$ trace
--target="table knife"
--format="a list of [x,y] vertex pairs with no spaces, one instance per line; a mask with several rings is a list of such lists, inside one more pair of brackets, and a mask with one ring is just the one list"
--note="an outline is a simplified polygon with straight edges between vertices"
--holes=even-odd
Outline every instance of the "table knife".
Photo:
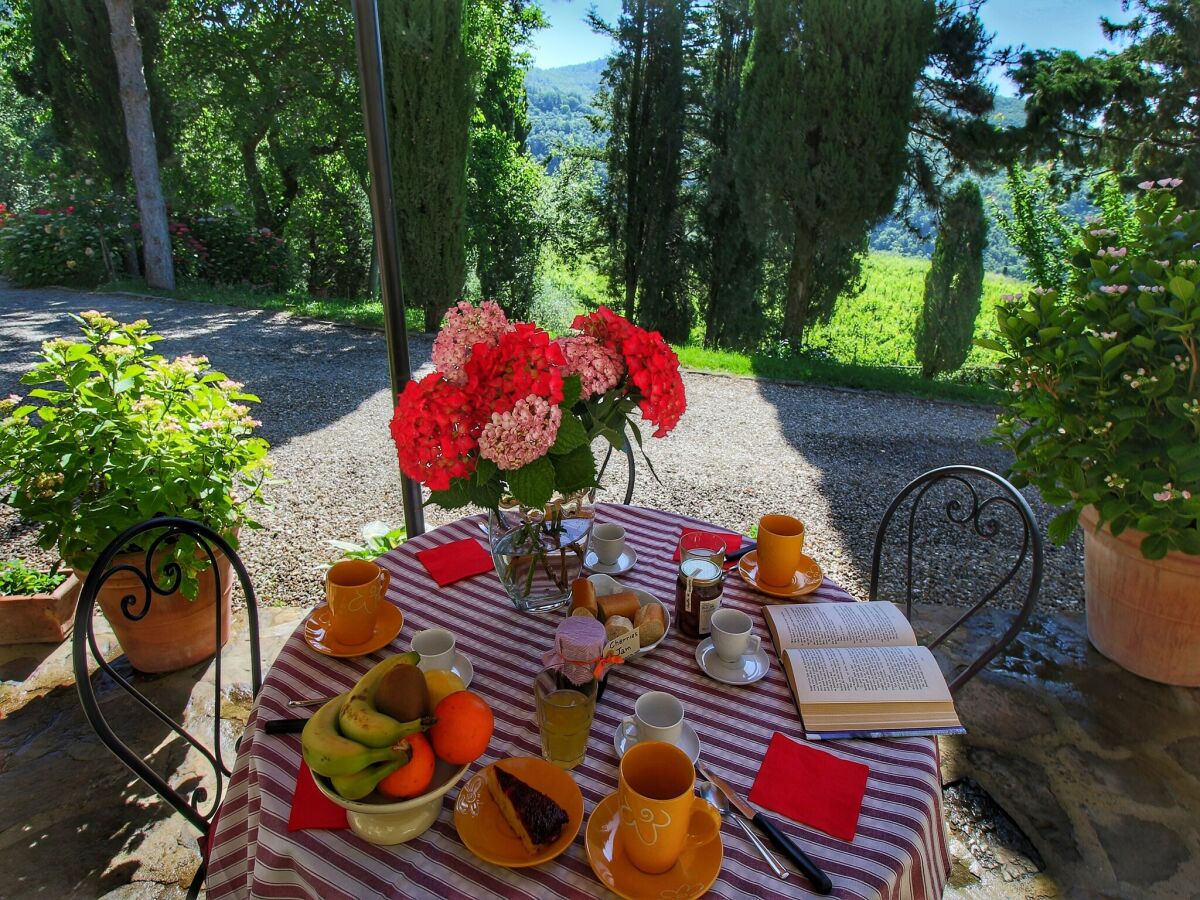
[[745,541],[739,549],[726,555],[725,560],[727,564],[739,560],[744,556],[753,551],[758,547],[755,541]]
[[763,832],[781,852],[788,856],[791,860],[808,879],[819,894],[829,894],[832,889],[832,882],[793,841],[740,796],[723,778],[714,774],[702,762],[698,767],[702,775],[716,786],[726,797],[737,811]]

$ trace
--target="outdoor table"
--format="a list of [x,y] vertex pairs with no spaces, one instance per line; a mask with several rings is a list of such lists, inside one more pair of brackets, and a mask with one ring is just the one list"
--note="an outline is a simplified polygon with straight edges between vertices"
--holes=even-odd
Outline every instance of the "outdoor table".
[[[286,830],[300,759],[299,735],[265,735],[261,722],[295,715],[285,701],[333,694],[350,689],[365,670],[388,654],[405,650],[414,631],[438,625],[452,630],[475,668],[471,689],[488,699],[496,715],[496,729],[487,752],[471,769],[511,756],[541,755],[531,685],[563,613],[532,615],[517,612],[491,572],[438,589],[414,555],[416,551],[464,537],[482,538],[474,516],[411,539],[379,560],[393,574],[388,599],[403,609],[403,632],[389,647],[367,657],[345,660],[318,655],[303,639],[303,625],[291,636],[268,674],[249,721],[213,838],[207,878],[208,897],[364,898],[370,896],[421,897],[577,897],[612,896],[594,875],[586,857],[583,826],[566,853],[534,868],[510,869],[482,862],[459,841],[452,818],[458,787],[447,795],[439,818],[428,833],[406,844],[376,847],[346,830]],[[679,695],[702,742],[701,759],[747,794],[774,730],[802,741],[798,714],[759,610],[764,600],[731,571],[726,581],[723,604],[750,612],[772,662],[767,677],[748,687],[729,687],[703,675],[695,659],[696,643],[671,630],[657,649],[610,670],[606,691],[596,710],[585,762],[571,773],[584,795],[585,821],[599,801],[617,788],[617,763],[612,734],[642,692],[660,689]],[[950,873],[936,738],[827,742],[818,746],[871,767],[856,837],[852,844],[771,814],[832,879],[835,897],[938,898]],[[649,592],[673,609],[677,565],[672,559],[682,526],[715,527],[689,518],[640,507],[599,504],[596,521],[621,523],[638,555],[637,565],[619,580]],[[739,828],[727,821],[721,833],[726,858],[710,896],[810,897],[806,880],[796,871],[786,882],[776,879]],[[827,580],[809,600],[846,601],[853,598]]]

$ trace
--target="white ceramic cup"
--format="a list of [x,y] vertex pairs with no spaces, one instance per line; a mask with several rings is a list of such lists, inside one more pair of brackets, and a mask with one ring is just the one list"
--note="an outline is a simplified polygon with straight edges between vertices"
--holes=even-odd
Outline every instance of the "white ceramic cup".
[[617,562],[625,548],[625,530],[622,526],[612,523],[598,524],[592,529],[591,546],[595,552],[600,563],[607,566],[611,566]]
[[412,650],[420,654],[419,668],[423,671],[451,669],[455,659],[455,638],[452,632],[443,628],[432,628],[417,632],[413,637],[410,646]]
[[711,636],[718,656],[725,662],[734,663],[747,653],[755,653],[760,649],[761,639],[752,633],[752,620],[746,613],[730,608],[717,610],[711,617]]
[[633,716],[627,719],[631,724],[639,742],[650,741],[662,741],[674,744],[681,738],[685,711],[683,703],[671,694],[659,691],[645,693],[640,696],[635,704]]

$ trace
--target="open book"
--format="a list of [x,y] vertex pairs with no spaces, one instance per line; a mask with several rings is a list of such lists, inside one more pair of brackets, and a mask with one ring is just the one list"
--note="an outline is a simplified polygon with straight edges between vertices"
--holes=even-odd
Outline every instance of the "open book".
[[765,618],[794,697],[807,738],[885,737],[963,733],[946,681],[929,649],[917,646],[914,631],[898,607],[888,601],[764,605]]

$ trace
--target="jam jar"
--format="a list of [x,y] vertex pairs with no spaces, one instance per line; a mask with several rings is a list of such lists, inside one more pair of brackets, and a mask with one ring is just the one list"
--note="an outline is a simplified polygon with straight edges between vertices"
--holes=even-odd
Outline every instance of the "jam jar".
[[709,635],[711,615],[719,608],[723,591],[724,570],[718,557],[684,554],[679,566],[676,590],[676,626],[681,633],[689,638],[696,639]]

